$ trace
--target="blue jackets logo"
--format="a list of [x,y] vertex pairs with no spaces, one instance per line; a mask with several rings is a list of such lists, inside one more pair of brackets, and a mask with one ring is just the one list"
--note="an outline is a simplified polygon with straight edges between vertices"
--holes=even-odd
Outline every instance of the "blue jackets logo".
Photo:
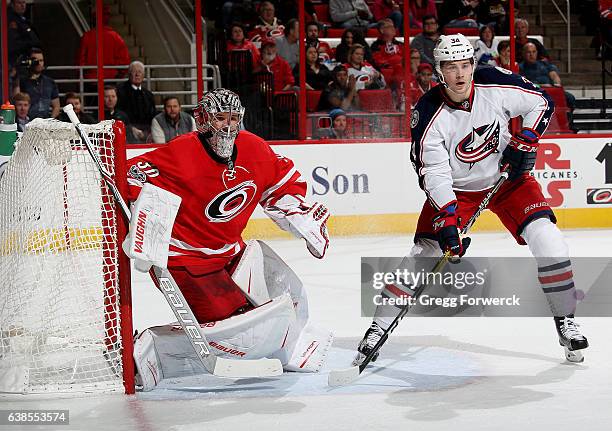
[[472,132],[463,138],[456,147],[455,152],[457,159],[465,163],[470,164],[470,168],[477,162],[484,159],[493,153],[498,152],[500,129],[500,124],[496,121],[492,124],[488,125],[484,125],[472,130]]

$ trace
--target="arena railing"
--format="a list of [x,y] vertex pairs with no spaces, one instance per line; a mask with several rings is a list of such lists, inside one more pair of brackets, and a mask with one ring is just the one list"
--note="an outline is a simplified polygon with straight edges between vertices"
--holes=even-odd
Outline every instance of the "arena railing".
[[[183,108],[191,108],[197,103],[196,64],[173,64],[169,65],[153,64],[147,64],[145,70],[144,87],[158,95],[163,97],[171,95],[183,96]],[[97,93],[94,89],[97,82],[96,78],[86,79],[84,75],[86,70],[96,70],[96,66],[59,65],[46,67],[46,70],[50,72],[58,86],[60,97],[71,91],[76,92],[82,96],[84,110],[97,110],[97,105],[85,104],[89,97],[96,97]],[[212,89],[221,86],[221,75],[218,65],[203,64],[203,68],[205,85]],[[176,87],[181,89],[159,90],[155,87],[157,83],[176,83]],[[177,76],[164,77],[156,76],[160,71],[172,69],[177,70]],[[105,79],[105,84],[119,84],[128,78],[119,78],[115,79]],[[104,66],[105,69],[123,69],[127,71],[128,65],[120,65],[116,66]],[[161,104],[156,107],[161,110]],[[75,75],[75,70],[77,77],[69,77]]]

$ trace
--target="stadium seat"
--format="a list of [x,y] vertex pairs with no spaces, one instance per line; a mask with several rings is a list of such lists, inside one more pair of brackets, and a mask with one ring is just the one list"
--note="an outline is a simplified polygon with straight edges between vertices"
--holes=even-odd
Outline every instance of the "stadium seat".
[[329,12],[329,5],[327,4],[314,4],[314,8],[317,15],[317,17],[320,23],[322,23],[330,25],[332,24],[331,18]]
[[318,109],[317,108],[320,98],[322,91],[320,90],[307,90],[306,95],[307,93],[307,99],[306,104],[307,108],[307,112],[314,112]]
[[443,33],[444,35],[455,34],[460,33],[466,36],[479,36],[479,29],[477,28],[461,27],[449,27],[447,26],[443,28]]
[[361,90],[358,92],[361,109],[365,111],[376,112],[395,112],[396,110],[393,101],[392,93],[390,89],[382,89],[380,90]]
[[340,28],[328,28],[326,31],[326,37],[331,38],[341,38],[342,35],[345,30],[346,29]]
[[249,50],[232,50],[229,54],[227,79],[228,81],[228,87],[233,88],[238,88],[244,85],[250,81],[253,66],[252,55]]
[[282,91],[274,93],[273,107],[274,115],[274,139],[297,139],[298,125],[298,118],[297,114],[298,108],[298,102],[297,93],[293,91]]
[[542,89],[552,98],[555,104],[555,111],[552,117],[549,125],[547,129],[547,133],[574,133],[570,128],[567,114],[569,110],[567,104],[563,87],[543,87]]

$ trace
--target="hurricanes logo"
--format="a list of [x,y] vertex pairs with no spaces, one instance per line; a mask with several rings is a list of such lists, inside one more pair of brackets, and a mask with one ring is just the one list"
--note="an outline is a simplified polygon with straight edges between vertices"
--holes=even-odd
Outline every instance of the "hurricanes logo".
[[254,197],[258,188],[253,181],[245,181],[217,195],[207,206],[205,210],[205,214],[209,221],[216,223],[226,222],[237,216],[243,209],[247,207]]
[[481,126],[472,130],[472,132],[462,139],[457,146],[455,150],[455,154],[458,160],[470,164],[470,168],[477,162],[483,160],[491,154],[498,152],[500,129],[499,123],[496,120],[493,124]]

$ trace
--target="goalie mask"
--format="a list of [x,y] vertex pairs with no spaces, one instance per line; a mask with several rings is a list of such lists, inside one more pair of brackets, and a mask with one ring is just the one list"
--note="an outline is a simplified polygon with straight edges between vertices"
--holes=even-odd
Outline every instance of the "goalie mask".
[[219,156],[223,158],[229,158],[232,154],[234,143],[239,131],[240,125],[244,115],[244,109],[237,94],[227,89],[222,88],[218,88],[204,94],[204,95],[193,111],[198,131],[202,132],[207,134],[208,141],[213,151]]
[[438,40],[433,52],[435,64],[435,70],[441,83],[447,88],[441,68],[441,63],[449,61],[472,60],[473,69],[472,72],[472,79],[475,70],[474,57],[474,48],[466,37],[462,34],[456,34],[452,35],[442,35]]

